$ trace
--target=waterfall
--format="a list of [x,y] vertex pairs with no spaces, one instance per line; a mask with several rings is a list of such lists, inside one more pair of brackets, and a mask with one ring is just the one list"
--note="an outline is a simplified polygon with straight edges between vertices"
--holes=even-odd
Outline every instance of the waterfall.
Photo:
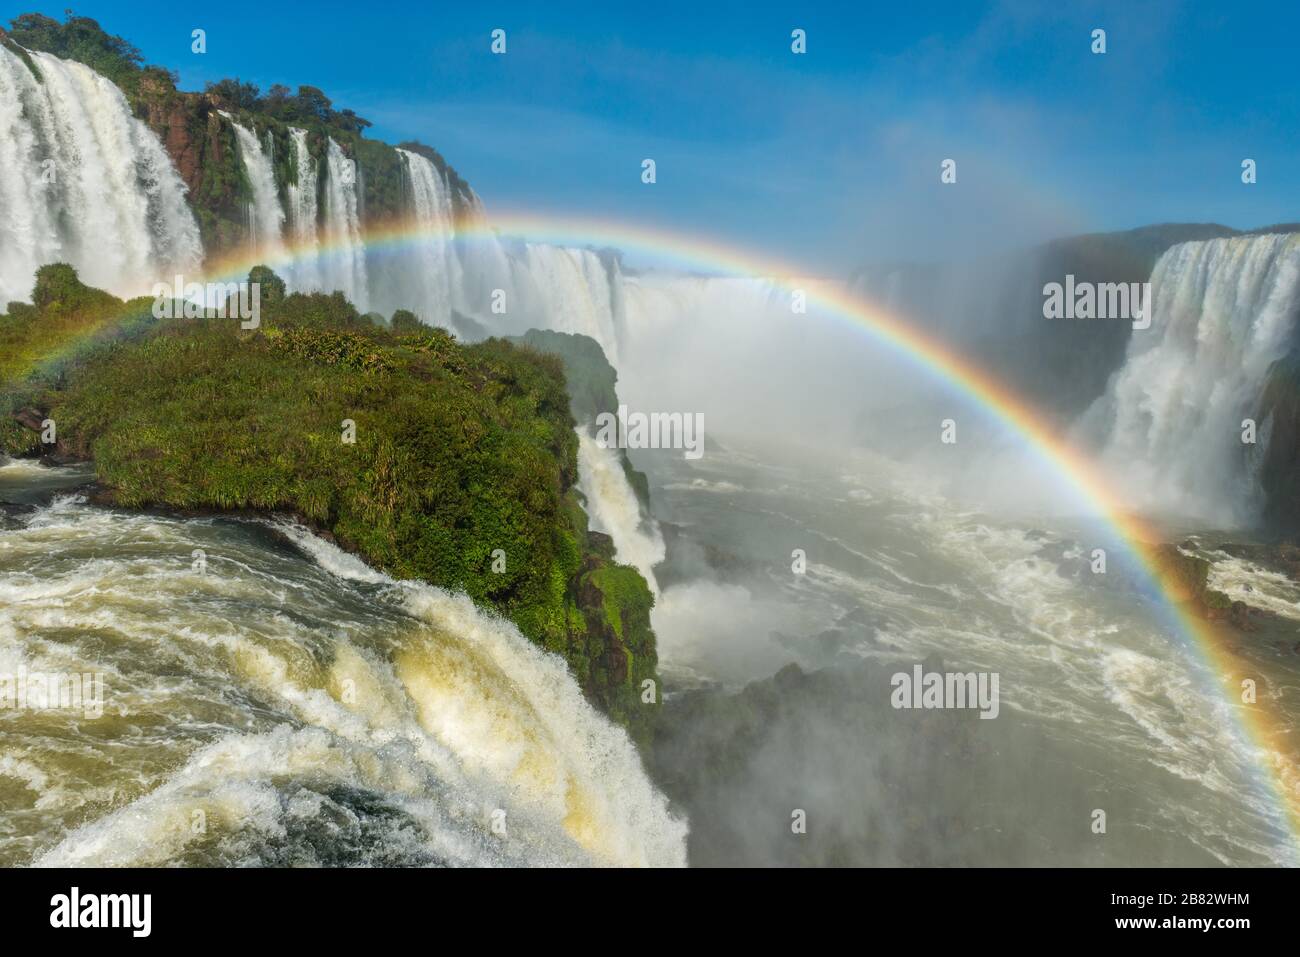
[[[530,327],[522,321],[511,321],[511,312],[520,313],[516,294],[516,277],[520,270],[502,243],[488,228],[488,219],[481,199],[471,189],[464,199],[465,211],[463,215],[466,230],[458,230],[455,247],[461,280],[453,292],[453,304],[458,311],[483,323],[495,332],[511,331],[522,333]],[[493,311],[494,297],[499,290],[504,296],[505,315]],[[509,330],[502,329],[501,325],[509,325]]]
[[659,592],[653,567],[665,558],[665,544],[658,527],[651,517],[643,514],[640,502],[630,484],[624,470],[620,450],[603,448],[585,427],[579,426],[576,430],[579,441],[579,487],[587,501],[587,509],[592,529],[611,535],[617,560],[638,569],[657,596]]
[[[472,192],[466,197],[468,230],[456,236],[454,264],[457,271],[451,294],[455,309],[485,324],[492,333],[521,333],[534,328],[587,335],[599,343],[611,363],[617,366],[620,352],[621,276],[616,265],[607,265],[596,252],[589,249],[525,242],[503,242],[486,229],[487,219],[480,199]],[[504,313],[493,308],[496,300],[504,307]]]
[[0,226],[0,303],[29,297],[36,267],[56,260],[71,263],[86,283],[124,295],[141,294],[162,278],[198,270],[203,252],[198,226],[185,201],[186,189],[157,136],[133,115],[124,95],[114,84],[85,65],[43,53],[29,52],[41,77],[36,78],[21,57],[0,46]]
[[420,228],[420,234],[414,242],[410,258],[402,261],[405,282],[400,285],[409,291],[404,306],[417,312],[426,323],[446,326],[450,323],[452,303],[452,287],[459,285],[459,263],[452,251],[454,225],[451,194],[442,175],[429,159],[417,153],[398,149],[405,161],[411,196],[411,219]]
[[[102,672],[104,721],[90,737],[80,710],[24,710],[6,715],[6,753],[22,756],[19,812],[0,838],[0,862],[74,866],[223,865],[684,865],[686,825],[669,814],[666,799],[650,784],[631,738],[587,703],[562,658],[536,647],[506,620],[478,609],[467,597],[412,581],[395,581],[296,525],[279,526],[295,547],[286,548],[261,526],[102,510],[67,497],[0,528],[0,588],[8,612],[0,626],[0,657],[8,670]],[[198,546],[221,564],[220,575],[192,569],[187,556]],[[50,643],[51,601],[69,640]],[[207,823],[202,833],[191,826],[197,814]]]
[[528,243],[524,247],[521,265],[528,284],[521,292],[526,296],[527,315],[532,326],[570,333],[580,333],[595,339],[601,346],[611,364],[618,367],[619,355],[614,312],[614,291],[604,264],[592,250]]
[[362,313],[369,309],[369,292],[366,261],[359,211],[357,163],[346,155],[331,137],[328,141],[326,160],[327,177],[324,208],[325,228],[325,248],[322,263],[322,286],[325,291],[341,290]]
[[[1259,494],[1250,475],[1251,448],[1242,441],[1242,420],[1255,414],[1269,365],[1287,351],[1296,317],[1300,279],[1300,237],[1293,235],[1260,235],[1186,243],[1172,247],[1159,258],[1152,275],[1152,327],[1134,332],[1124,364],[1082,421],[1081,432],[1101,444],[1104,463],[1134,496],[1136,505],[1230,523],[1249,521],[1259,505]],[[1266,423],[1260,423],[1259,446],[1267,446]]]
[[252,201],[250,207],[250,244],[254,252],[275,268],[284,254],[283,233],[286,214],[280,202],[271,160],[255,133],[235,121],[230,114],[222,111],[221,115],[229,121],[236,132],[242,163],[252,191]]
[[317,195],[318,181],[317,165],[308,148],[306,130],[291,127],[290,133],[294,154],[296,182],[288,186],[289,216],[295,252],[291,286],[298,289],[315,290],[322,286],[319,260],[318,207]]

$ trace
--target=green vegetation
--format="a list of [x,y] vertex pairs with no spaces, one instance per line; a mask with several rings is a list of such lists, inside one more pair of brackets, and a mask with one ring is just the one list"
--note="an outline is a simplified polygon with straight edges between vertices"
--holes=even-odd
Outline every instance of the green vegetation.
[[356,134],[373,125],[349,109],[337,111],[332,108],[332,102],[319,88],[301,85],[295,95],[284,85],[274,84],[264,97],[256,85],[236,79],[226,79],[206,85],[206,94],[222,101],[230,108],[264,113],[284,123],[293,125],[316,124]]
[[391,329],[396,332],[410,332],[425,328],[415,313],[405,309],[399,309],[394,312],[391,321]]
[[59,455],[92,459],[108,500],[122,507],[275,511],[295,514],[396,578],[416,578],[459,591],[511,618],[529,638],[564,656],[587,694],[640,738],[648,733],[653,709],[640,703],[640,681],[655,677],[656,659],[649,619],[652,595],[636,570],[613,564],[603,543],[589,533],[576,488],[576,441],[560,361],[498,339],[463,346],[444,330],[395,322],[395,331],[374,326],[340,294],[286,295],[277,277],[262,266],[249,277],[263,283],[261,327],[246,333],[234,319],[153,320],[149,299],[125,303],[81,284],[66,264],[40,270],[31,306],[15,305],[0,321],[5,360],[0,388],[0,451],[29,455],[41,449],[31,423],[49,417],[57,423]]
[[[1266,497],[1262,525],[1274,534],[1295,540],[1300,539],[1300,345],[1293,343],[1288,354],[1272,363],[1265,378],[1265,386],[1257,408],[1251,413],[1257,422],[1268,424],[1269,437],[1256,461],[1251,463]],[[1243,454],[1251,454],[1255,447],[1242,445]]]
[[[540,352],[557,356],[563,363],[573,414],[579,422],[591,424],[600,413],[616,414],[619,404],[616,388],[617,372],[608,361],[599,343],[586,335],[534,329],[510,340]],[[643,507],[649,508],[649,483],[645,474],[634,469],[625,451],[620,454],[623,471]]]
[[16,424],[11,415],[21,409],[33,406],[44,390],[64,386],[68,370],[107,341],[133,333],[144,321],[152,319],[150,308],[152,300],[136,300],[125,304],[105,292],[82,286],[71,266],[53,263],[38,270],[30,304],[11,302],[6,315],[0,315],[0,382],[9,384],[0,394],[0,446],[20,455],[40,450],[38,435]]
[[574,417],[579,421],[592,421],[601,412],[616,412],[618,405],[616,389],[617,373],[606,357],[599,343],[589,336],[545,330],[532,329],[523,335],[511,339],[540,352],[558,356],[563,363]]
[[64,23],[38,13],[23,14],[11,21],[8,33],[13,42],[24,48],[44,51],[66,59],[73,59],[86,64],[127,90],[135,90],[145,69],[141,52],[122,37],[109,35],[92,18],[72,16],[70,11]]

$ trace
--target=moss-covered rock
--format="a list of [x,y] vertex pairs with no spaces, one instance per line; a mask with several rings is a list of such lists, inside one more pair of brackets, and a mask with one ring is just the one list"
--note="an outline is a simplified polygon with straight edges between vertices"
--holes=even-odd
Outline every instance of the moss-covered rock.
[[[580,423],[591,425],[600,414],[617,414],[619,403],[617,392],[617,372],[609,362],[600,344],[590,336],[546,330],[531,329],[521,337],[511,337],[511,341],[524,345],[539,352],[559,357],[563,364],[573,413]],[[622,468],[643,509],[649,511],[649,484],[647,476],[633,467],[626,451],[622,449],[620,456]]]
[[198,511],[254,510],[292,513],[395,578],[415,578],[461,592],[512,619],[529,638],[563,656],[587,695],[640,739],[649,733],[655,703],[641,704],[641,682],[655,679],[655,641],[649,622],[652,595],[637,570],[614,563],[606,542],[590,535],[577,491],[577,442],[560,360],[496,339],[465,347],[440,328],[391,331],[366,321],[341,294],[284,295],[275,275],[259,266],[253,276],[269,286],[258,329],[246,332],[231,318],[155,320],[149,299],[126,303],[80,284],[70,266],[43,267],[30,305],[0,318],[6,360],[0,396],[5,410],[0,451],[24,455],[42,451],[33,424],[48,418],[57,422],[59,454],[93,460],[105,502],[128,508],[159,507]]
[[1264,503],[1262,527],[1283,538],[1294,540],[1300,537],[1300,346],[1296,346],[1290,354],[1272,364],[1267,374],[1257,410],[1253,413],[1260,427],[1263,443],[1255,471],[1264,495]]

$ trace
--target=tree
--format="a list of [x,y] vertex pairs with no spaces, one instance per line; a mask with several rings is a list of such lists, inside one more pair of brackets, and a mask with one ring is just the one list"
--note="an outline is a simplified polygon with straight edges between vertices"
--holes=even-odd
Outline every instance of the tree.
[[394,332],[402,332],[418,330],[423,326],[416,314],[406,309],[397,309],[392,316],[391,327]]
[[252,83],[245,83],[238,79],[226,78],[214,83],[210,81],[206,86],[206,92],[211,96],[219,100],[222,104],[234,109],[247,109],[251,110],[259,108],[262,103],[259,87]]
[[268,267],[264,265],[259,265],[252,268],[249,274],[248,280],[250,284],[257,284],[261,287],[259,292],[260,302],[267,303],[281,302],[286,296],[286,283]]
[[313,118],[325,123],[332,118],[332,102],[321,90],[315,87],[300,84],[297,95],[297,107],[302,118]]
[[352,109],[344,109],[333,114],[334,125],[349,132],[360,134],[372,125],[370,121],[356,115]]

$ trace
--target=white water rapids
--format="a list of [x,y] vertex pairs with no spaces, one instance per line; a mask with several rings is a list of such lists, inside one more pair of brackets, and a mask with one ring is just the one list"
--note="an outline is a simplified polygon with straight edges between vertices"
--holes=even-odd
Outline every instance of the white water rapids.
[[[476,609],[468,599],[417,583],[396,583],[294,525],[280,529],[294,545],[280,544],[267,526],[115,513],[65,498],[0,525],[0,598],[9,613],[0,627],[0,659],[6,672],[103,674],[105,716],[93,721],[65,710],[10,712],[0,753],[0,789],[10,810],[0,820],[0,858],[8,864],[80,865],[358,863],[677,865],[683,863],[685,828],[648,781],[633,742],[585,701],[561,660],[537,648],[508,623]],[[207,566],[195,568],[194,549],[203,549]]]

